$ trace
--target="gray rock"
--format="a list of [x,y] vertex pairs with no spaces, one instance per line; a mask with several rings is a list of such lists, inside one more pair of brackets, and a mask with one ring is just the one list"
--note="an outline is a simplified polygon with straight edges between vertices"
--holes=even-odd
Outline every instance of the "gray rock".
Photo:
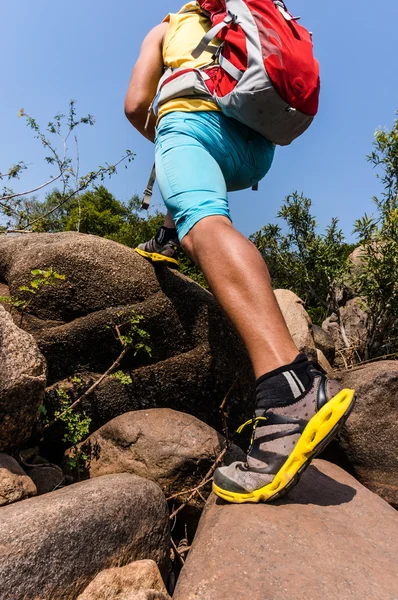
[[135,600],[139,597],[143,600],[171,600],[168,594],[158,568],[155,562],[151,560],[140,560],[132,563],[124,567],[109,569],[101,572],[96,577],[78,598],[78,600]]
[[333,338],[328,332],[321,327],[317,325],[313,324],[312,329],[316,348],[320,350],[327,359],[329,363],[333,363],[335,356],[335,347],[334,343]]
[[[9,289],[7,285],[0,282],[0,297],[10,298],[10,293]],[[6,301],[1,301],[0,299],[0,306],[3,306],[6,311],[9,312],[11,311],[10,303]]]
[[37,495],[45,494],[53,491],[64,484],[65,480],[64,474],[61,468],[53,464],[43,464],[43,465],[26,468],[27,473],[34,483],[37,489]]
[[333,376],[334,371],[328,360],[326,358],[322,351],[317,348],[316,350],[317,358],[317,363],[328,375]]
[[[91,478],[113,473],[129,472],[159,483],[166,496],[197,487],[225,446],[225,438],[206,424],[191,415],[169,409],[151,409],[126,413],[112,420],[89,437],[86,441],[79,445],[79,449],[87,456],[87,475]],[[237,460],[245,460],[245,453],[233,444],[226,457],[227,463]],[[193,499],[191,504],[196,505],[198,499]],[[202,492],[207,496],[205,488]]]
[[366,486],[377,493],[398,509],[398,361],[380,361],[337,374],[342,386],[356,390],[357,401],[353,411],[339,437],[339,442],[346,454],[357,478]]
[[38,414],[38,410],[43,398],[46,381],[46,363],[33,337],[15,325],[10,315],[0,305],[0,450],[13,449],[19,447],[30,435]]
[[34,482],[27,475],[15,459],[3,453],[0,453],[0,506],[4,506],[32,496],[36,495],[37,491]]
[[2,525],[0,529],[0,586],[2,598],[16,600],[74,600],[101,570],[124,565],[147,557],[158,564],[163,577],[167,575],[169,560],[169,521],[167,505],[159,487],[154,483],[129,474],[121,474],[103,477],[73,485],[40,497],[29,499],[1,509]]
[[279,305],[291,335],[296,346],[300,352],[305,352],[311,360],[316,360],[316,351],[312,329],[312,323],[310,318],[304,307],[302,300],[295,294],[288,290],[282,289],[274,291]]
[[224,600],[228,598],[259,600],[325,599],[354,600],[374,599],[393,600],[398,599],[398,515],[389,505],[335,465],[318,460],[307,469],[299,483],[284,500],[268,505],[227,505],[213,497],[209,500],[187,560],[178,580],[173,600]]

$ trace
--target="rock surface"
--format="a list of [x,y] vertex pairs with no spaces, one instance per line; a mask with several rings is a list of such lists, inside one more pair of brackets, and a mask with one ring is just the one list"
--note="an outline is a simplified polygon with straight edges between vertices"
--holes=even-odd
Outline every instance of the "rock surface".
[[302,300],[295,294],[289,290],[282,289],[275,290],[275,294],[291,335],[295,344],[299,351],[304,352],[308,355],[311,360],[316,360],[316,351],[314,339],[312,332],[312,325],[310,317],[304,308]]
[[146,591],[141,591],[137,593],[129,598],[125,599],[128,600],[171,600],[169,596],[161,592],[157,592],[156,590],[144,590]]
[[325,372],[326,373],[332,377],[333,377],[334,372],[333,368],[328,361],[322,351],[317,348],[316,351],[317,359],[317,363]]
[[162,265],[156,267],[125,246],[99,237],[69,232],[55,234],[32,234],[16,237],[0,237],[0,279],[5,280],[15,295],[20,286],[31,282],[31,269],[51,267],[67,278],[58,286],[48,286],[29,306],[30,317],[23,326],[30,327],[48,363],[49,385],[81,372],[104,373],[120,353],[121,347],[112,330],[112,325],[127,319],[133,309],[144,317],[141,325],[151,336],[152,357],[131,352],[122,365],[122,369],[134,373],[123,402],[118,401],[117,394],[89,412],[96,428],[123,412],[150,407],[168,407],[186,410],[213,425],[220,426],[218,407],[239,372],[240,378],[231,395],[229,406],[233,427],[249,416],[252,409],[254,379],[246,353],[238,336],[223,314],[213,296],[194,282]]
[[0,506],[4,506],[32,496],[36,495],[37,491],[35,484],[32,480],[24,471],[14,458],[3,453],[0,453]]
[[138,595],[144,599],[151,598],[162,600],[171,600],[168,594],[158,568],[155,562],[151,560],[137,561],[123,567],[110,569],[101,572],[90,584],[78,598],[78,600],[131,600],[136,599]]
[[356,390],[357,401],[353,411],[339,437],[339,441],[345,452],[359,480],[370,489],[380,495],[388,502],[398,508],[398,361],[380,361],[350,370],[341,372],[338,376],[342,385]]
[[340,317],[344,326],[346,338],[349,346],[345,344],[338,321],[337,316],[334,314],[327,319],[322,324],[322,329],[326,331],[332,338],[336,349],[335,366],[344,368],[345,364],[351,365],[357,363],[357,352],[360,354],[363,350],[366,337],[367,314],[363,309],[363,301],[359,298],[351,298],[345,305],[340,308]]
[[[191,415],[169,409],[150,409],[126,413],[112,420],[89,437],[87,441],[78,446],[87,457],[87,475],[91,478],[113,473],[129,472],[154,481],[159,484],[167,496],[198,486],[226,444],[223,436],[207,425]],[[245,460],[245,453],[234,445],[227,454],[227,463],[237,460]]]
[[19,447],[31,434],[43,396],[46,383],[46,365],[45,360],[39,350],[35,341],[31,335],[20,329],[14,324],[10,314],[0,305],[0,451]]
[[[50,267],[67,278],[58,286],[49,286],[34,298],[23,326],[33,333],[48,363],[48,380],[50,385],[80,373],[96,374],[105,372],[120,353],[121,347],[112,330],[115,324],[127,320],[133,309],[144,317],[141,325],[151,336],[152,356],[130,353],[120,367],[131,376],[132,383],[124,388],[118,382],[107,381],[83,406],[92,420],[92,431],[124,412],[146,408],[167,407],[188,412],[220,429],[219,405],[238,375],[238,380],[231,394],[228,406],[231,430],[251,416],[254,398],[254,378],[247,354],[236,332],[223,314],[213,296],[189,279],[163,265],[154,266],[125,246],[99,237],[71,232],[56,234],[33,234],[0,237],[0,280],[7,282],[12,294],[31,281],[31,269]],[[278,290],[277,296],[297,347],[316,358],[310,320],[297,296],[286,290]]]
[[398,515],[390,506],[338,467],[324,461],[316,460],[303,475],[300,482],[285,499],[271,505],[228,505],[212,496],[204,513],[191,551],[178,581],[173,600],[224,600],[228,598],[259,600],[294,600],[302,598],[352,600],[376,599],[397,600],[398,593]]
[[321,327],[317,325],[313,324],[312,329],[315,344],[316,348],[320,350],[329,362],[329,363],[333,363],[335,356],[335,347],[333,339],[331,335],[325,330]]
[[1,509],[0,548],[0,586],[2,597],[14,600],[74,600],[101,570],[130,563],[145,558],[152,559],[158,564],[163,575],[167,576],[169,556],[169,522],[167,506],[160,488],[154,483],[129,474],[120,474],[103,477],[73,485],[40,497],[29,499]]
[[37,489],[37,495],[45,494],[55,490],[65,482],[65,477],[61,468],[56,465],[50,464],[44,464],[39,466],[34,466],[30,468],[26,468],[27,473],[34,483]]

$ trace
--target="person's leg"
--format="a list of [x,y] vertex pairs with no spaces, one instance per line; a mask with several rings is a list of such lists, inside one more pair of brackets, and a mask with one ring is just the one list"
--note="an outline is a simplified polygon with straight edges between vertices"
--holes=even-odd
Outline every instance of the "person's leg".
[[289,332],[272,289],[270,277],[265,262],[256,248],[250,241],[234,229],[229,219],[221,216],[210,216],[199,221],[182,240],[182,246],[200,267],[213,293],[223,309],[234,325],[242,338],[250,356],[256,377],[293,361],[297,357],[298,352]]
[[[246,463],[239,462],[216,470],[214,477],[214,492],[231,502],[254,502],[275,498],[297,481],[298,476],[316,453],[329,441],[347,416],[353,405],[353,392],[348,390],[338,393],[336,385],[327,381],[323,375],[315,372],[305,355],[299,355],[288,331],[272,290],[268,271],[258,250],[233,228],[229,216],[227,198],[227,183],[246,187],[262,177],[251,155],[250,134],[221,117],[173,114],[163,122],[156,149],[159,187],[177,228],[181,244],[201,267],[215,296],[243,339],[252,360],[257,379],[256,393],[257,407],[252,423],[255,430]],[[272,160],[272,153],[260,141],[258,150],[265,173]]]
[[219,216],[210,216],[199,221],[182,240],[182,246],[200,266],[217,300],[240,334],[249,353],[257,380],[256,390],[257,408],[251,422],[254,432],[246,463],[239,462],[217,469],[214,476],[213,489],[218,496],[230,502],[254,502],[276,499],[292,486],[313,457],[331,440],[349,415],[354,403],[353,390],[341,390],[336,382],[328,381],[323,374],[315,372],[305,355],[299,355],[285,323],[273,292],[267,267],[255,246],[234,229],[229,220]]

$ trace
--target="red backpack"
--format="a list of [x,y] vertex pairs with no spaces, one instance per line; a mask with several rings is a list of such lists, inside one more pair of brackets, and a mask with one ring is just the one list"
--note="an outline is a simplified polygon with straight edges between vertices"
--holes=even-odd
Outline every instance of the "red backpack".
[[214,56],[214,63],[201,69],[188,69],[184,68],[167,71],[161,80],[155,106],[177,97],[196,97],[211,98],[227,116],[237,119],[279,145],[287,145],[304,132],[311,123],[318,109],[320,86],[318,62],[314,58],[311,34],[297,22],[298,18],[291,16],[282,0],[197,0],[192,6],[199,6],[212,22],[212,27],[192,53],[196,59],[211,43],[212,38],[218,38],[223,42]]

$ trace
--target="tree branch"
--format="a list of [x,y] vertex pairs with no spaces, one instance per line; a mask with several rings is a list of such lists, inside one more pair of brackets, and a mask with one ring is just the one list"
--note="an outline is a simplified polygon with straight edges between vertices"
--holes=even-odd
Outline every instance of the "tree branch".
[[38,187],[25,192],[12,194],[5,196],[0,197],[0,200],[4,201],[5,200],[10,200],[14,198],[27,195],[36,192],[45,187],[49,185],[60,178],[62,176],[62,172],[60,174],[43,184]]

